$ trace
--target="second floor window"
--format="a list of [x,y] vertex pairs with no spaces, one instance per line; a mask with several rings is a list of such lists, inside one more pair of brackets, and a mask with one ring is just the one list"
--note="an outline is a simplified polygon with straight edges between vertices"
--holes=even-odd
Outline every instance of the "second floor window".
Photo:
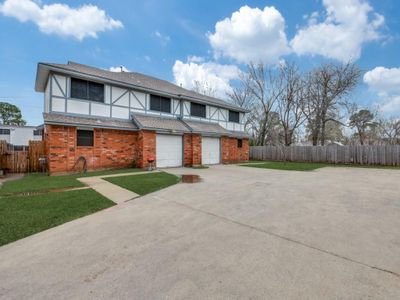
[[165,97],[153,95],[150,95],[150,110],[158,111],[167,113],[171,113],[171,99]]
[[191,102],[191,116],[202,117],[202,118],[206,118],[206,106],[201,104]]
[[104,102],[104,85],[99,83],[83,80],[75,78],[71,78],[71,98],[74,98],[87,100],[99,102]]
[[229,122],[232,122],[239,123],[239,112],[231,111],[229,111]]

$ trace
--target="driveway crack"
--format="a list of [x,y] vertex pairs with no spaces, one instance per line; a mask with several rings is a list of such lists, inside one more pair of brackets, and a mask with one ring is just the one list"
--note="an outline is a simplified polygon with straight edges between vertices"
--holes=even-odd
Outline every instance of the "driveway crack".
[[322,253],[356,264],[375,270],[381,271],[394,276],[400,279],[400,274],[393,271],[382,268],[365,263],[342,255],[323,249],[305,243],[282,235],[272,232],[247,224],[213,213],[197,208],[172,200],[170,201],[174,203],[185,208],[205,214],[223,220],[223,221],[245,227],[252,230],[266,234],[270,236],[284,240]]

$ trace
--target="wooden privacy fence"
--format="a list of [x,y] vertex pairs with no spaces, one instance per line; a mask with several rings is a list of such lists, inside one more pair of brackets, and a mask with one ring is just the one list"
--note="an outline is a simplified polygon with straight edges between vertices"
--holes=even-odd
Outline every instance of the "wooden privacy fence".
[[41,166],[39,160],[39,158],[44,156],[44,141],[29,141],[29,147],[23,150],[14,150],[12,145],[8,145],[6,141],[2,140],[0,142],[0,168],[6,171],[6,172],[15,173],[36,172],[41,171]]
[[400,166],[400,145],[375,145],[371,146],[367,145],[360,146],[350,145],[345,146],[335,145],[331,145],[327,146],[291,146],[287,147],[283,146],[250,146],[250,159],[277,161],[310,162],[316,162],[342,164],[354,164],[377,165],[387,165]]

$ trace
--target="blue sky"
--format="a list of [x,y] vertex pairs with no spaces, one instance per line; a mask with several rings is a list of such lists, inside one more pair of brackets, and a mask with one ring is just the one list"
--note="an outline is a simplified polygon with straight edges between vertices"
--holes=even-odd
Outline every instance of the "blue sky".
[[328,60],[339,61],[354,59],[366,74],[353,98],[360,104],[377,107],[383,115],[400,117],[400,26],[398,18],[400,14],[400,3],[395,0],[377,1],[373,0],[231,1],[91,1],[62,1],[0,0],[0,100],[14,103],[20,107],[24,117],[30,125],[42,124],[43,95],[34,91],[34,84],[36,69],[38,61],[64,63],[70,60],[107,69],[122,65],[129,70],[140,72],[182,84],[190,89],[194,80],[212,82],[222,97],[237,76],[237,71],[244,68],[247,62],[257,60],[273,65],[281,61],[296,61],[304,71]]

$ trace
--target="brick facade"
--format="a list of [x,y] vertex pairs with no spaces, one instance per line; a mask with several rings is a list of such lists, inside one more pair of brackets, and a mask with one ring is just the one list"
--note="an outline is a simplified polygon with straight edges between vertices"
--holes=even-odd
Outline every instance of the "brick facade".
[[[77,134],[77,128],[72,126],[50,125],[46,125],[44,136],[49,173],[51,174],[81,171],[82,165],[78,161],[80,157],[84,157],[86,161],[88,170],[114,168],[131,167],[134,160],[137,167],[142,168],[148,167],[148,159],[150,155],[156,158],[156,132],[143,130],[139,131],[133,131],[106,129],[94,129],[94,146],[90,147],[76,146]],[[243,139],[241,148],[238,147],[238,139],[230,137],[221,137],[221,147],[222,163],[229,163],[237,161],[245,161],[249,159],[249,139]],[[183,162],[185,166],[201,165],[202,161],[202,137],[198,134],[184,134],[184,143],[183,147],[184,155]]]
[[137,167],[141,168],[145,168],[149,166],[148,159],[151,156],[155,158],[156,158],[156,133],[153,131],[149,131],[143,130],[138,132],[138,144],[136,156],[136,163]]
[[248,161],[249,159],[249,139],[242,139],[242,146],[240,149],[238,146],[238,140],[237,138],[229,137],[221,137],[221,156],[222,163],[231,163],[239,161]]
[[202,151],[201,144],[202,144],[201,135],[197,134],[184,134],[184,166],[187,166],[200,165],[202,160],[201,155]]
[[133,131],[129,131],[105,129],[94,129],[94,146],[90,147],[76,146],[76,127],[53,125],[46,125],[45,130],[46,150],[49,174],[80,171],[81,165],[78,161],[79,157],[83,156],[86,160],[88,170],[112,168],[130,167],[138,151],[137,142],[138,133]]

